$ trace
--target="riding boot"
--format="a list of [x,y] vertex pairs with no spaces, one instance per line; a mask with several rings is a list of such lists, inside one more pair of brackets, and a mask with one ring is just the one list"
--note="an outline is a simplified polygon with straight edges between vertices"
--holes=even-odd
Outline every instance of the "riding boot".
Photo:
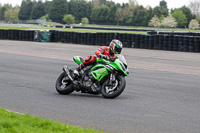
[[80,71],[86,66],[82,63],[74,70],[73,74],[74,72],[74,75],[79,76],[77,77],[81,76],[81,75]]

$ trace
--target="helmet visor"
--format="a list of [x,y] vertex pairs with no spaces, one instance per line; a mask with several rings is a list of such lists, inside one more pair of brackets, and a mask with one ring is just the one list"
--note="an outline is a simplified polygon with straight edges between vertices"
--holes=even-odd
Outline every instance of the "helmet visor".
[[118,47],[116,46],[114,50],[116,53],[116,54],[120,54],[122,49],[122,47],[121,49],[118,45]]

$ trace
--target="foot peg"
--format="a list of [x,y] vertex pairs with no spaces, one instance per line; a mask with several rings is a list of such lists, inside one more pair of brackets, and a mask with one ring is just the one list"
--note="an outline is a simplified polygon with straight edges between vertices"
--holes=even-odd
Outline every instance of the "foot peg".
[[80,75],[78,71],[76,69],[73,71],[74,75],[79,76]]

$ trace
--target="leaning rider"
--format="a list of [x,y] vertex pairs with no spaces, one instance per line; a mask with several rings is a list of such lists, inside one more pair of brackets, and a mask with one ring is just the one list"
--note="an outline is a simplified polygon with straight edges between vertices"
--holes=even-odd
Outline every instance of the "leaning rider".
[[116,40],[112,40],[109,46],[110,47],[103,46],[95,51],[95,53],[96,55],[91,56],[87,56],[83,63],[82,63],[74,70],[74,74],[78,76],[80,75],[79,72],[85,67],[89,65],[91,65],[95,62],[97,57],[100,58],[107,60],[112,60],[117,58],[118,57],[114,55],[116,54],[120,54],[122,50],[122,46],[123,46],[121,42],[120,41],[115,39]]

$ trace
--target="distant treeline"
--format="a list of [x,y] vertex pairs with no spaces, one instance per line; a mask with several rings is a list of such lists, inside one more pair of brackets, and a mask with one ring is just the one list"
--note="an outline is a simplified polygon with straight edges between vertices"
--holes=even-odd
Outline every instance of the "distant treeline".
[[[177,27],[182,28],[188,27],[191,20],[195,19],[199,20],[196,15],[193,15],[189,7],[184,6],[180,8],[176,9],[168,9],[167,2],[163,0],[158,3],[159,6],[153,8],[149,6],[145,7],[138,5],[137,0],[129,0],[129,3],[125,3],[121,4],[110,1],[104,0],[95,0],[91,1],[81,0],[69,0],[71,1],[63,0],[55,0],[42,2],[41,0],[38,1],[34,0],[23,0],[20,7],[13,7],[10,5],[6,5],[0,6],[0,20],[7,21],[16,19],[23,20],[35,19],[44,18],[48,20],[46,21],[50,21],[62,23],[68,22],[64,20],[64,16],[69,15],[73,16],[75,23],[81,23],[85,17],[87,19],[86,23],[104,25],[115,25],[138,26],[151,26],[158,27],[162,26],[162,21],[169,16],[169,14],[173,16],[174,19],[177,23],[173,26]],[[161,24],[156,25],[154,24],[150,24],[150,20],[154,21],[155,17]]]

